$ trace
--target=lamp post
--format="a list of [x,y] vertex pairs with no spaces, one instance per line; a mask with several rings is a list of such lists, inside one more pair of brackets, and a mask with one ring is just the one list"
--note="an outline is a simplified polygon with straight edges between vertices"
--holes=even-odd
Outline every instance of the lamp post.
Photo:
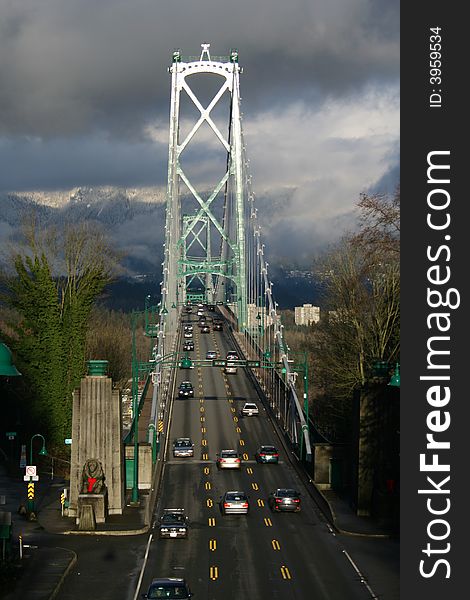
[[7,345],[2,342],[0,344],[0,376],[4,376],[8,377],[13,376],[21,376],[21,373],[17,369],[13,363],[12,359],[12,355],[11,351]]
[[[35,520],[35,515],[34,492],[34,482],[30,480],[27,484],[28,497],[27,502],[27,511],[30,516],[30,520]],[[34,438],[39,437],[42,439],[42,447],[38,454],[41,456],[47,456],[47,453],[44,435],[37,433],[32,436],[30,442],[30,465],[34,464],[33,463],[33,442]],[[32,496],[33,497],[29,497],[31,492]]]

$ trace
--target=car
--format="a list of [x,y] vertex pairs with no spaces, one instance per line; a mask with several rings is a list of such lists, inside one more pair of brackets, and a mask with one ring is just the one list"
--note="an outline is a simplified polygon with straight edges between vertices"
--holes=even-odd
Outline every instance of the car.
[[197,317],[198,316],[200,317],[204,315],[203,309],[198,309],[197,313]]
[[151,583],[146,594],[142,596],[150,600],[164,598],[172,600],[180,599],[181,600],[185,600],[191,598],[193,595],[185,579],[179,578],[154,578]]
[[159,538],[188,538],[188,518],[185,514],[185,508],[165,508],[159,519]]
[[194,445],[191,438],[180,437],[175,439],[173,443],[173,457],[194,457]]
[[224,304],[224,302],[222,301],[216,301],[216,305],[219,306],[223,306]]
[[184,329],[185,333],[187,331],[192,332],[193,330],[193,325],[191,324],[186,324],[185,326],[184,324]]
[[236,450],[230,449],[226,449],[220,451],[216,456],[216,464],[219,469],[241,469],[241,460],[239,455]]
[[203,328],[202,326],[200,332],[203,333],[210,333],[210,327],[208,325],[204,325]]
[[256,404],[251,402],[246,402],[243,406],[241,410],[241,415],[244,416],[258,416],[259,414],[259,410]]
[[237,367],[236,363],[231,362],[238,359],[238,353],[235,351],[229,351],[226,356],[226,365],[223,371],[227,374],[236,374],[237,372]]
[[217,352],[212,350],[208,350],[206,354],[206,359],[208,360],[212,360],[217,358]]
[[190,305],[186,305],[185,308],[187,314],[192,313],[192,306]]
[[207,325],[207,318],[203,316],[201,316],[198,320],[198,326],[201,327]]
[[194,351],[194,341],[190,340],[186,341],[185,341],[183,345],[183,350],[186,351]]
[[229,514],[248,514],[249,510],[249,504],[248,497],[246,493],[242,491],[228,491],[220,498],[220,507],[221,511],[224,515]]
[[269,494],[268,503],[273,512],[300,512],[300,506],[301,502],[300,497],[300,493],[293,489],[289,488],[279,488]]
[[258,463],[273,463],[277,464],[279,460],[279,455],[278,450],[274,446],[270,445],[263,445],[258,448],[255,454],[255,458]]
[[211,304],[210,303],[207,307],[208,310],[212,312],[216,311],[215,310],[215,305]]
[[222,322],[218,320],[214,320],[214,322],[213,327],[214,331],[221,331],[223,330],[223,326]]
[[178,396],[179,398],[183,398],[194,397],[194,391],[192,383],[188,381],[183,381],[180,385],[178,391]]
[[184,338],[188,338],[192,339],[193,338],[193,334],[192,331],[185,331],[184,334]]

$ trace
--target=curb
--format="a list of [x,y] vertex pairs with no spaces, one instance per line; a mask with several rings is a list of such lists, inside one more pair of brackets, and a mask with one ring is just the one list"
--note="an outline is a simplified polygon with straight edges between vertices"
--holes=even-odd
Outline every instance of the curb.
[[126,536],[139,535],[147,533],[150,528],[150,524],[140,529],[126,530],[110,530],[98,531],[94,530],[88,531],[69,530],[67,531],[61,532],[58,534],[65,535],[104,536]]
[[71,553],[72,557],[69,564],[65,570],[62,574],[59,580],[51,594],[48,600],[53,600],[57,595],[65,579],[74,565],[77,561],[77,554],[73,550],[57,547],[60,549]]

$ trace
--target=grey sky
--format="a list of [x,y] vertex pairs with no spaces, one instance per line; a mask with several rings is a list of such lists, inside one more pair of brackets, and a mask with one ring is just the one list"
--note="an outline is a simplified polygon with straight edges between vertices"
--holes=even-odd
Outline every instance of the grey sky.
[[[304,218],[331,220],[350,211],[360,192],[373,187],[380,181],[393,183],[399,160],[399,0],[197,0],[40,0],[0,0],[0,191],[62,189],[88,185],[165,186],[166,170],[170,77],[167,71],[174,48],[181,47],[184,56],[199,54],[202,41],[211,42],[211,54],[223,55],[236,46],[244,71],[241,77],[242,106],[245,132],[255,191],[295,187],[295,215]],[[211,170],[210,158],[200,169]]]

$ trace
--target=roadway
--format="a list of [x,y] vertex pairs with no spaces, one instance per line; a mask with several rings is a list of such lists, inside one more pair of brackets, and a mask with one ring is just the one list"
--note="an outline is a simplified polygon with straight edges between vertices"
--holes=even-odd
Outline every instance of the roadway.
[[[345,556],[339,539],[332,534],[292,467],[273,426],[243,369],[236,374],[224,375],[222,368],[204,367],[189,370],[179,370],[176,377],[176,388],[182,380],[191,380],[195,391],[194,399],[174,399],[161,494],[155,510],[155,520],[165,507],[183,507],[190,518],[189,539],[160,540],[155,529],[148,547],[148,554],[143,567],[139,594],[144,593],[153,577],[185,577],[197,599],[226,600],[240,598],[351,600],[371,598],[371,594],[360,580]],[[302,509],[300,513],[272,514],[267,504],[268,493],[278,487],[293,487],[302,492]],[[231,348],[223,331],[201,334],[193,314],[195,351],[190,356],[205,360],[207,350],[216,350],[222,359]],[[250,495],[250,511],[248,515],[222,516],[218,504],[220,496],[227,490],[243,490]],[[226,470],[218,471],[215,463],[216,453],[225,448],[236,448],[243,456],[241,471]],[[171,441],[178,436],[191,437],[195,445],[194,459],[172,457]],[[253,456],[260,444],[274,444],[280,451],[279,465],[257,464]],[[255,401],[260,409],[260,416],[242,418],[239,411],[245,401]]]

